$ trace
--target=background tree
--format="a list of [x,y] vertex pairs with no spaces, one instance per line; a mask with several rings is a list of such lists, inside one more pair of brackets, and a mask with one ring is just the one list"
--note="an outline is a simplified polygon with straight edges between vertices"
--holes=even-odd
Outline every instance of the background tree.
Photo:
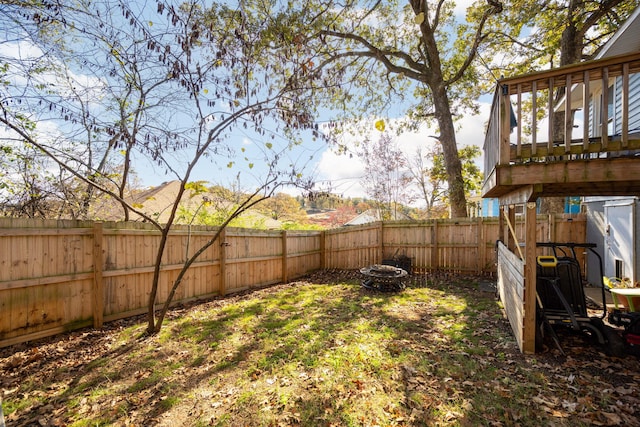
[[[446,171],[441,145],[435,142],[425,154],[417,149],[413,157],[407,157],[407,164],[414,183],[418,188],[421,200],[425,202],[426,208],[426,218],[434,218],[441,217],[447,212]],[[477,196],[481,190],[483,175],[476,163],[480,153],[479,147],[473,145],[464,147],[458,152],[461,162],[465,193],[467,200],[472,196]]]
[[[92,72],[92,68],[102,69],[102,59],[92,55],[90,51],[77,55],[77,45],[88,39],[81,31],[74,39],[67,37],[68,26],[62,13],[63,7],[54,3],[19,2],[1,9],[0,16],[9,36],[3,40],[5,54],[0,56],[4,76],[2,96],[5,113],[10,113],[11,120],[33,134],[47,135],[39,139],[67,168],[42,153],[40,149],[32,150],[33,144],[26,143],[14,134],[6,135],[2,142],[27,163],[40,165],[38,179],[47,181],[51,191],[40,192],[41,202],[55,207],[55,211],[43,212],[41,216],[80,219],[86,218],[91,200],[97,194],[93,185],[78,182],[73,172],[104,185],[111,185],[105,178],[117,172],[118,164],[112,161],[116,140],[106,138],[104,133],[109,131],[108,123],[100,122],[101,118],[110,116],[105,108],[112,108],[101,102],[109,98],[105,92],[116,86],[108,86],[100,75]],[[82,63],[86,72],[78,74],[70,67],[70,63]],[[81,4],[73,18],[81,22],[84,15]]]
[[2,166],[0,170],[0,190],[2,214],[8,216],[20,216],[32,218],[53,216],[55,209],[53,201],[49,195],[54,192],[52,183],[54,176],[46,170],[46,160],[38,151],[29,146],[17,147],[5,139],[0,150],[0,161]]
[[[241,191],[237,188],[228,189],[220,185],[208,186],[206,181],[187,182],[185,194],[178,209],[175,222],[180,224],[213,226],[217,227],[222,226],[233,213],[237,210],[239,205],[249,196],[250,192]],[[232,220],[227,222],[227,226],[243,228],[262,229],[267,229],[266,217],[253,210],[246,210],[235,216]]]
[[484,178],[483,172],[481,171],[476,162],[479,157],[480,157],[481,151],[479,147],[474,145],[470,145],[462,148],[459,153],[462,164],[465,193],[467,198],[480,195]]
[[370,202],[367,200],[358,199],[354,199],[353,201],[353,205],[355,209],[356,213],[360,214],[371,208]]
[[346,202],[341,196],[327,192],[321,191],[309,191],[305,198],[304,207],[310,210],[323,210],[336,209],[341,206],[345,204]]
[[[70,72],[59,60],[56,51],[65,46],[60,43],[64,28],[59,20],[47,20],[45,15],[30,15],[30,9],[38,3],[32,2],[16,2],[13,7],[7,6],[0,9],[0,17],[7,37],[2,40],[0,52],[0,93],[5,113],[12,113],[11,119],[28,131],[35,131],[37,125],[47,135],[50,148],[62,157],[66,157],[66,164],[93,180],[113,172],[114,166],[108,160],[110,150],[97,150],[95,146],[101,142],[95,139],[93,131],[98,127],[88,121],[91,101],[99,97],[104,85],[99,79],[82,78]],[[79,183],[72,174],[42,153],[38,148],[12,133],[5,133],[0,140],[0,163],[4,171],[5,193],[5,206],[12,206],[12,214],[34,217],[86,219],[89,201],[94,195],[93,187]],[[36,124],[32,118],[45,112],[63,117],[66,124],[65,136],[61,136],[57,128],[44,120]],[[53,3],[49,5],[49,13],[55,13],[56,7]],[[38,25],[28,25],[32,19],[39,20]],[[48,40],[47,47],[36,42]]]
[[281,192],[276,194],[268,200],[258,206],[256,210],[273,219],[281,222],[300,223],[305,222],[306,214],[302,209],[299,202],[292,196]]
[[425,213],[427,218],[439,217],[442,210],[442,206],[446,206],[446,181],[442,181],[442,172],[444,172],[444,165],[442,161],[442,152],[440,144],[433,144],[425,154],[421,149],[417,149],[413,157],[407,157],[406,162],[414,183],[417,187],[420,200],[425,203]]
[[369,197],[373,199],[381,214],[381,219],[397,219],[397,214],[402,210],[402,206],[410,203],[414,199],[409,186],[411,177],[407,169],[405,158],[402,151],[398,149],[392,137],[387,133],[382,133],[377,141],[366,141],[357,149],[357,154],[364,163],[365,167],[364,175],[360,182]]
[[329,214],[328,223],[329,228],[335,228],[343,226],[349,221],[356,217],[358,213],[354,207],[349,205],[345,205],[339,207],[333,211]]
[[[300,140],[299,134],[307,129],[316,137],[305,101],[304,75],[296,49],[282,49],[272,21],[242,13],[240,9],[221,4],[184,3],[179,7],[159,1],[150,9],[135,3],[105,0],[67,4],[41,3],[3,7],[1,19],[12,32],[7,38],[46,53],[36,58],[47,63],[27,62],[21,57],[3,58],[3,68],[17,76],[24,71],[27,79],[12,79],[2,87],[0,120],[13,140],[32,145],[75,178],[117,201],[126,213],[133,212],[155,226],[161,233],[149,295],[147,332],[158,332],[174,295],[186,272],[199,255],[217,240],[222,229],[243,212],[271,196],[281,185],[302,182],[300,165],[292,164],[285,154],[290,146]],[[213,237],[202,247],[185,254],[183,267],[170,287],[167,300],[156,314],[156,307],[161,266],[167,239],[186,191],[201,191],[202,183],[191,183],[192,170],[204,159],[211,161],[211,169],[244,167],[238,170],[250,171],[260,166],[254,189],[242,197]],[[159,223],[125,198],[124,193],[131,171],[140,159],[150,160],[181,183],[165,223]],[[251,158],[243,149],[229,144],[230,131],[239,126],[251,128],[262,145],[260,158]],[[122,172],[116,176],[106,175],[97,165],[110,154],[117,160]],[[83,89],[83,97],[71,96],[60,82],[69,76],[75,76],[73,87]],[[87,140],[92,141],[92,150],[79,150]]]

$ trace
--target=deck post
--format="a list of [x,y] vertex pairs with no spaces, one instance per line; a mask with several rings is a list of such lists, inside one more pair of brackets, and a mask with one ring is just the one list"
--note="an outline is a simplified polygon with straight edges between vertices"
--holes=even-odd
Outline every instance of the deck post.
[[548,141],[547,146],[548,152],[553,152],[555,132],[554,115],[555,98],[554,93],[554,78],[550,76],[548,83],[549,87],[548,92],[547,116],[548,122]]
[[590,75],[588,71],[584,71],[583,76],[582,106],[583,114],[583,152],[588,152],[588,148],[590,141],[590,133],[591,129],[590,120]]
[[498,91],[500,97],[500,101],[499,140],[499,165],[506,165],[510,163],[510,126],[511,116],[510,118],[511,110],[510,97],[508,91],[508,87],[504,86],[501,90]]
[[524,296],[523,307],[524,311],[523,322],[523,353],[535,353],[536,291],[536,202],[527,202],[525,205],[525,239],[524,288]]
[[626,148],[628,146],[629,134],[629,66],[628,62],[623,65],[622,86],[621,101],[622,118],[621,139],[622,147]]
[[608,144],[608,124],[609,120],[608,109],[608,102],[610,89],[609,88],[609,69],[606,67],[602,69],[602,99],[601,114],[600,133],[603,148],[607,148]]
[[[523,118],[522,113],[522,85],[518,83],[517,88],[517,133],[516,137],[517,143],[517,154],[519,158],[521,156],[522,136],[522,122]],[[536,148],[537,148],[536,144],[532,144],[531,149],[532,155],[536,155]]]
[[572,78],[571,74],[566,75],[565,88],[565,103],[564,126],[564,138],[565,152],[569,153],[571,149],[571,144],[573,128],[572,98]]
[[537,81],[533,80],[531,88],[531,144],[536,146],[537,142]]

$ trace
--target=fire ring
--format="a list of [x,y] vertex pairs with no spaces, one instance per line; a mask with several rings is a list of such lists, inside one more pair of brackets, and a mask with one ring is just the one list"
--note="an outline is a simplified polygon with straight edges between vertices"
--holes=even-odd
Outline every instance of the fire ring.
[[406,286],[404,280],[409,274],[403,269],[393,266],[376,264],[370,266],[361,268],[360,272],[364,277],[362,284],[364,288],[372,290],[385,291],[402,291]]

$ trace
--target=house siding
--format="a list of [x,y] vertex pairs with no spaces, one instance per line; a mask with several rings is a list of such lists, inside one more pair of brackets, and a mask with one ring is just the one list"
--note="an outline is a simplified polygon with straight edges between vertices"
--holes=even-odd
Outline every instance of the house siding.
[[[629,125],[628,129],[629,133],[640,132],[640,74],[636,73],[629,76]],[[612,86],[614,96],[613,101],[613,107],[609,112],[610,123],[608,127],[608,135],[621,135],[622,131],[622,77],[617,77]],[[603,102],[602,93],[600,90],[592,95],[589,104],[589,114],[590,136],[595,137],[600,136],[601,109],[607,105],[607,102]],[[594,105],[594,99],[598,101]]]
[[[640,74],[632,74],[629,78],[629,132],[631,133],[640,131]],[[619,135],[622,133],[622,77],[617,77],[615,85],[614,122],[614,134]]]

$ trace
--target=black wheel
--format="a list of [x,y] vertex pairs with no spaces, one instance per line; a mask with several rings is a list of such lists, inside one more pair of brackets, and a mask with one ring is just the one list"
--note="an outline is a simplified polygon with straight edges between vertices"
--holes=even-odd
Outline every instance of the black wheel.
[[610,355],[616,357],[623,357],[626,351],[625,341],[619,333],[611,327],[607,325],[603,325],[603,334],[607,342],[606,345],[606,352]]
[[606,345],[606,340],[602,332],[604,328],[604,324],[600,318],[590,318],[588,322],[584,321],[580,322],[580,326],[582,331],[589,339],[590,343],[595,344]]
[[362,287],[363,287],[370,290],[376,290],[375,282],[371,279],[366,279],[361,282]]
[[535,341],[535,352],[542,352],[544,349],[544,323],[541,319],[541,314],[536,312],[536,318]]

